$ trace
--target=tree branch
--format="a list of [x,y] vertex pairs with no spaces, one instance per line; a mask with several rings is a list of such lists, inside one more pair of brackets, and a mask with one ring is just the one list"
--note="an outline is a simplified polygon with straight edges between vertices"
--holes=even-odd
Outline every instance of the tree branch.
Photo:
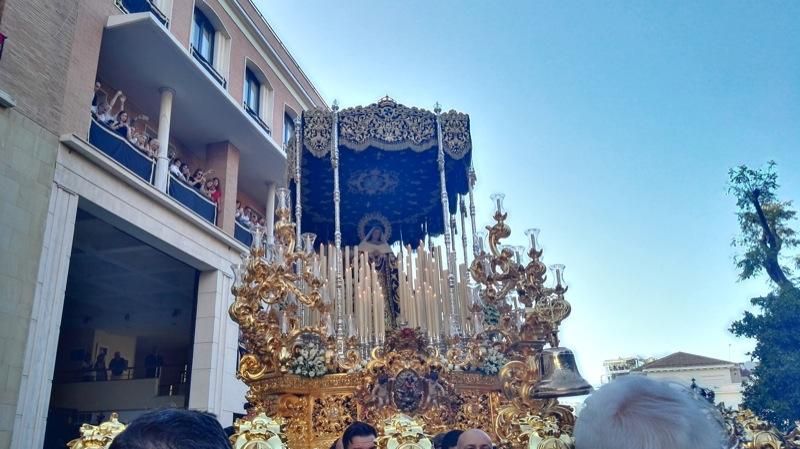
[[759,200],[760,193],[760,189],[756,189],[751,192],[750,199],[754,207],[762,229],[764,237],[764,245],[766,248],[764,262],[763,261],[765,270],[772,280],[781,288],[794,288],[793,283],[788,279],[779,263],[778,257],[781,246],[780,240],[770,226]]

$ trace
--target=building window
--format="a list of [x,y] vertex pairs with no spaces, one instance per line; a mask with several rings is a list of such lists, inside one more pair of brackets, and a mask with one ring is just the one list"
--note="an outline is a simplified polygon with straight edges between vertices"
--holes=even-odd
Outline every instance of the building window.
[[214,55],[215,37],[216,31],[212,24],[206,16],[198,9],[194,9],[194,23],[192,35],[192,46],[196,54],[206,61],[210,65],[214,65]]
[[284,114],[283,139],[283,143],[285,147],[294,135],[295,133],[295,124],[294,119],[287,111]]
[[256,76],[250,69],[246,69],[245,76],[244,104],[250,113],[260,117],[261,84]]

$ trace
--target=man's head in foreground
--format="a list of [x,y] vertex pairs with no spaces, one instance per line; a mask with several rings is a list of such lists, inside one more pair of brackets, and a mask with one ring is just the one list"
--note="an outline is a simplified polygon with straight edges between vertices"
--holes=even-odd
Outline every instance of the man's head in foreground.
[[342,441],[342,437],[338,438],[331,444],[330,449],[344,449],[344,447]]
[[108,449],[230,449],[230,445],[221,426],[214,416],[206,413],[196,411],[177,409],[165,409],[146,413],[133,420],[122,433],[115,438]]
[[345,430],[341,438],[342,444],[344,449],[374,449],[376,445],[375,441],[377,436],[377,432],[375,428],[367,423],[356,421],[349,425]]
[[637,375],[630,375],[618,379],[604,386],[587,398],[577,420],[574,433],[577,449],[720,449],[723,445],[723,433],[719,421],[715,420],[713,408],[705,401],[695,398],[689,390],[678,385],[664,382]]
[[471,429],[463,432],[458,438],[456,448],[459,449],[493,449],[493,444],[491,438],[487,433],[479,429]]

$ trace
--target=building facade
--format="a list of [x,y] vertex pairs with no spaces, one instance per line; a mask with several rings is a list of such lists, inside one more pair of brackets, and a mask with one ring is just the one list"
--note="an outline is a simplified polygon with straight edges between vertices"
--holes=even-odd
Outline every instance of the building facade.
[[736,363],[683,352],[677,352],[645,364],[636,369],[632,373],[680,383],[688,387],[694,382],[700,387],[713,390],[716,403],[725,403],[726,406],[736,408],[742,401],[743,381],[742,366]]
[[[304,109],[327,105],[250,0],[6,0],[0,3],[0,31],[6,38],[0,62],[0,185],[5,193],[0,206],[0,449],[64,448],[64,440],[73,437],[80,421],[101,419],[115,409],[127,420],[149,408],[169,406],[206,410],[216,414],[224,426],[230,425],[235,414],[243,412],[244,386],[235,379],[239,331],[226,315],[230,300],[231,268],[249,243],[248,223],[270,216],[276,186],[285,184],[286,144],[294,134],[294,118]],[[169,166],[178,158],[196,176],[188,182]],[[218,192],[204,182],[217,179]]]
[[653,360],[636,356],[634,357],[621,357],[614,359],[605,360],[603,364],[605,372],[601,380],[603,384],[607,383],[619,377],[629,375],[634,370]]

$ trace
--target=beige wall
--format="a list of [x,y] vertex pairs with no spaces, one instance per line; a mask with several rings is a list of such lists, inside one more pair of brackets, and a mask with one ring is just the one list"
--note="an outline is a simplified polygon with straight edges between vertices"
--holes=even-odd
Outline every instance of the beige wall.
[[644,371],[645,375],[658,379],[677,382],[686,386],[690,386],[694,378],[697,385],[703,388],[711,388],[715,393],[717,402],[724,402],[729,406],[738,406],[742,399],[742,386],[740,378],[734,379],[732,375],[732,367],[714,367],[710,368],[694,368],[667,370],[652,371],[648,370]]
[[143,379],[99,382],[84,382],[70,383],[58,385],[53,388],[53,402],[55,407],[87,411],[110,410],[132,410],[151,409],[167,407],[182,407],[185,402],[184,396],[158,396],[158,379],[154,378]]
[[32,313],[38,270],[58,143],[56,136],[15,110],[0,110],[0,153],[6,163],[0,164],[0,189],[3,193],[3,199],[0,203],[0,380],[0,441],[0,449],[8,449],[15,416],[23,371],[25,347]]

